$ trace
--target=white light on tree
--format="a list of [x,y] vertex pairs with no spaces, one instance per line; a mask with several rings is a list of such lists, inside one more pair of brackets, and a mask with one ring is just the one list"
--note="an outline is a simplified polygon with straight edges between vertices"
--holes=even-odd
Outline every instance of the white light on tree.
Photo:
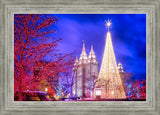
[[126,98],[124,90],[120,76],[119,72],[118,71],[115,55],[112,43],[111,34],[109,30],[109,28],[111,25],[112,24],[110,20],[106,21],[106,24],[105,24],[108,29],[108,31],[106,35],[106,41],[103,57],[101,66],[98,78],[99,81],[96,83],[96,87],[101,87],[103,89],[102,92],[101,98],[111,98],[115,99]]
[[107,26],[110,26],[112,24],[109,22],[108,21]]
[[46,93],[48,90],[48,88],[45,88]]
[[113,94],[114,94],[113,90],[112,93]]

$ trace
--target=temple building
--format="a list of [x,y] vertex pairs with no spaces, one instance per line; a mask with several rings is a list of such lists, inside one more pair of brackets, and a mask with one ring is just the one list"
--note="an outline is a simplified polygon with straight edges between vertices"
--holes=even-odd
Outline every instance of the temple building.
[[103,98],[108,99],[122,99],[126,98],[125,91],[125,73],[123,69],[123,67],[120,61],[120,59],[118,65],[117,64],[113,47],[112,43],[111,34],[109,30],[110,25],[111,27],[111,23],[108,19],[108,22],[106,22],[106,25],[108,29],[108,31],[106,35],[106,42],[105,46],[104,51],[102,62],[99,73],[98,70],[98,62],[96,59],[95,53],[93,50],[93,46],[91,46],[91,50],[88,58],[85,49],[85,44],[83,40],[83,45],[82,52],[79,59],[76,56],[76,60],[74,64],[73,70],[74,84],[72,88],[73,88],[73,94],[79,97]]
[[96,59],[95,52],[93,50],[93,45],[91,46],[91,50],[89,54],[89,56],[87,56],[85,49],[85,44],[83,40],[83,46],[81,54],[79,60],[77,56],[76,59],[73,69],[73,72],[74,82],[72,90],[74,95],[76,95],[78,97],[94,97],[94,92],[95,82],[98,76],[98,61]]

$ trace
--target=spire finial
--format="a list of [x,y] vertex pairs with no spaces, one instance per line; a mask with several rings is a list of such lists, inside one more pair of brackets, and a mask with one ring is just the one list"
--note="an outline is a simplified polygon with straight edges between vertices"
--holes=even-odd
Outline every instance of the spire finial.
[[83,47],[82,52],[85,52],[85,41],[83,39]]
[[78,62],[78,56],[76,56],[76,62]]
[[93,43],[91,46],[91,52],[93,52]]
[[106,28],[107,26],[108,32],[109,30],[109,29],[112,23],[111,24],[111,20],[108,19],[108,20],[109,21],[105,20],[106,25],[105,23]]
[[119,59],[119,63],[121,63],[120,57]]

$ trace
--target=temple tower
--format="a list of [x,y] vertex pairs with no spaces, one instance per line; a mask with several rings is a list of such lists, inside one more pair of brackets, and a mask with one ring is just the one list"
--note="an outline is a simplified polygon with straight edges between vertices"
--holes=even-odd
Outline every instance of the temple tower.
[[73,85],[73,94],[79,97],[93,97],[94,95],[93,90],[94,92],[95,80],[97,79],[98,75],[98,62],[97,62],[95,54],[93,50],[93,46],[91,46],[91,50],[89,54],[89,56],[88,58],[85,50],[85,44],[83,40],[83,46],[81,54],[79,60],[78,60],[77,56],[75,62],[73,69],[74,84]]

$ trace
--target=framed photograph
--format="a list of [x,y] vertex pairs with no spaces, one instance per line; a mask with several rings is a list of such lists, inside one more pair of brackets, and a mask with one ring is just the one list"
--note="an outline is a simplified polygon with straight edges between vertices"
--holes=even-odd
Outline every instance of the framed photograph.
[[[68,101],[134,101],[146,101],[146,14],[14,14],[14,101]],[[104,20],[108,17],[113,20]],[[78,52],[80,48],[82,52]],[[84,44],[81,44],[82,40]],[[115,28],[115,31],[112,29]]]
[[31,1],[27,2],[21,1],[9,1],[5,0],[1,2],[1,22],[2,26],[1,45],[2,62],[1,77],[1,114],[22,114],[22,112],[26,114],[107,114],[147,114],[156,115],[160,114],[159,106],[159,92],[158,88],[159,82],[158,76],[159,58],[158,48],[159,38],[159,30],[158,26],[159,22],[159,1],[143,1],[135,2],[131,0],[129,1],[90,1],[86,0],[66,1],[61,0],[59,1]]

